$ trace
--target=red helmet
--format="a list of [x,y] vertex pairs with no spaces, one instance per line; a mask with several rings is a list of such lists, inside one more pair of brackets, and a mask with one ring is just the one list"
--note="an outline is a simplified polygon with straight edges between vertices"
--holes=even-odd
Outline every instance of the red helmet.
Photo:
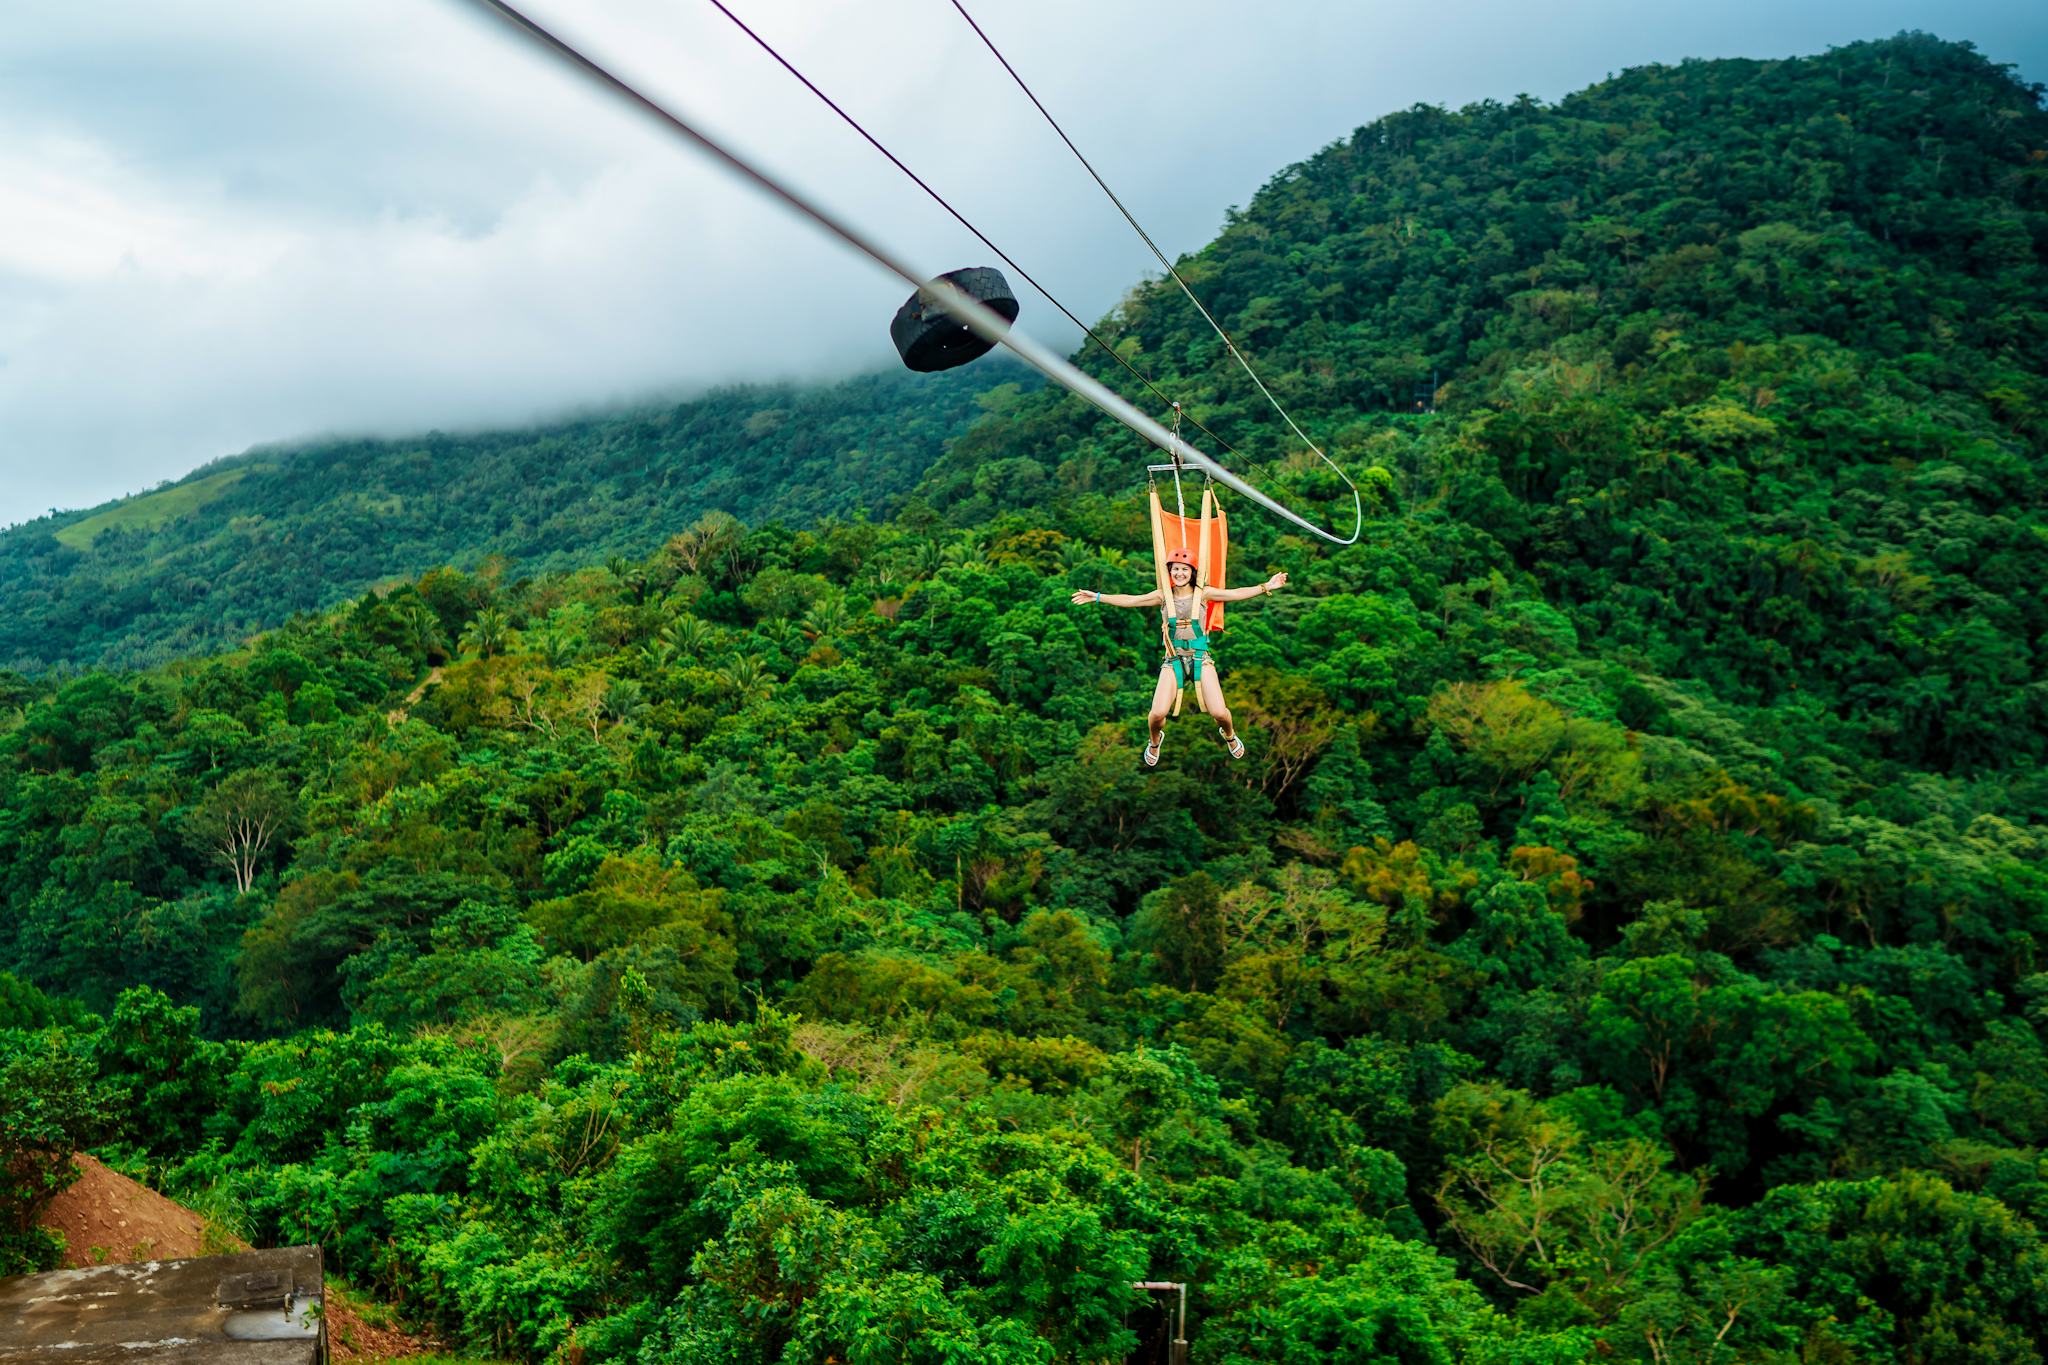
[[1193,552],[1184,547],[1169,550],[1166,556],[1166,563],[1169,567],[1175,563],[1184,564],[1192,568],[1196,567],[1196,560]]

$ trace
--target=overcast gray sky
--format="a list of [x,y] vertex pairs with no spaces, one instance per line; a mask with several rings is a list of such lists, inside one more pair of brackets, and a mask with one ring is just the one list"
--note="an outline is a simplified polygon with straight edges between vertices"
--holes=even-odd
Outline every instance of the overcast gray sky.
[[[386,434],[500,424],[728,381],[832,377],[893,364],[885,324],[906,290],[668,141],[463,0],[9,0],[0,35],[0,525],[134,491],[255,443],[333,432]],[[1729,0],[1706,6],[1619,0],[1431,0],[1427,3],[1172,0],[969,0],[969,8],[1169,253],[1198,248],[1271,174],[1389,110],[1528,93],[1551,100],[1628,66],[1700,56],[1785,56],[1914,27],[1970,42],[2034,80],[2048,79],[2048,6],[2029,0]],[[1083,317],[1100,317],[1154,262],[945,0],[728,0],[739,12]],[[701,0],[532,0],[532,12],[932,271],[988,262],[988,254]],[[1079,336],[1029,295],[1022,326],[1064,349]]]

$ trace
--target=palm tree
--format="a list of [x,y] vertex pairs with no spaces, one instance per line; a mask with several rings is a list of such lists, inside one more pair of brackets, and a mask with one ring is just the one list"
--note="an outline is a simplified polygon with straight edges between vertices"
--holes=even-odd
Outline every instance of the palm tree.
[[972,541],[967,541],[945,546],[940,557],[942,563],[949,566],[969,568],[979,568],[986,567],[987,562],[981,547]]
[[555,627],[551,626],[535,634],[533,641],[534,647],[544,663],[551,669],[560,669],[574,661],[582,646],[582,640]]
[[418,600],[406,602],[401,611],[406,623],[413,647],[422,657],[430,661],[437,654],[445,655],[446,643],[438,616],[426,602]]
[[646,563],[635,563],[627,571],[622,581],[636,605],[644,603],[653,583],[652,573]]
[[717,630],[712,625],[695,616],[683,615],[660,630],[660,639],[673,645],[682,655],[692,657],[701,656],[717,642]]
[[622,724],[631,723],[644,717],[651,708],[642,690],[637,683],[626,679],[618,679],[611,682],[604,692],[602,706],[604,712]]
[[1098,560],[1099,551],[1082,541],[1071,539],[1062,543],[1059,553],[1063,571],[1070,574],[1086,569]]
[[484,608],[465,628],[458,642],[458,647],[463,650],[474,650],[485,658],[491,657],[506,646],[511,634],[509,620],[505,612],[496,608]]
[[773,692],[774,678],[758,659],[751,656],[741,656],[717,672],[720,685],[735,696],[742,708],[758,700],[765,700]]
[[850,618],[843,601],[837,598],[827,598],[814,603],[804,617],[802,627],[807,637],[814,641],[823,638],[835,637],[843,634],[848,627]]
[[677,647],[665,629],[657,638],[644,643],[640,651],[643,665],[651,672],[657,673],[664,672],[674,665],[679,655]]

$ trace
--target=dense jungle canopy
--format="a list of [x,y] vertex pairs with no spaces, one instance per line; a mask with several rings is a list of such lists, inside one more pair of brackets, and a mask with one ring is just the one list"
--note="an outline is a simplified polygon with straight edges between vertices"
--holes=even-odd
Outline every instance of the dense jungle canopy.
[[[524,515],[481,500],[391,544],[366,512],[346,575],[359,584],[442,560],[231,650],[134,673],[46,669],[98,655],[16,634],[0,712],[0,1266],[47,1261],[31,1212],[73,1144],[96,1150],[257,1241],[318,1239],[337,1268],[460,1343],[524,1360],[684,1363],[1121,1360],[1138,1279],[1189,1281],[1197,1362],[2039,1362],[2048,1332],[2048,719],[2041,653],[2048,621],[2048,123],[2039,92],[1965,46],[1908,34],[1799,60],[1643,67],[1569,98],[1391,114],[1280,174],[1184,269],[1280,392],[1372,494],[1362,542],[1333,550],[1234,508],[1236,573],[1290,572],[1290,591],[1234,608],[1217,657],[1252,754],[1232,765],[1198,717],[1174,723],[1157,773],[1137,763],[1158,635],[1144,613],[1068,606],[1074,588],[1142,591],[1149,573],[1134,443],[1089,410],[999,371],[899,403],[923,434],[826,503],[814,477],[731,515],[597,529],[580,566],[542,571],[572,540],[495,540]],[[298,471],[340,490],[357,460],[408,506],[488,441],[302,454],[177,520],[52,549],[47,525],[0,541],[59,627],[123,574],[150,584],[151,535],[213,564],[206,517],[260,487],[263,543],[290,541],[332,501],[290,502]],[[1296,454],[1178,292],[1141,286],[1105,332],[1302,505],[1328,507],[1335,482]],[[684,468],[795,470],[843,437],[837,399],[790,395],[780,429],[757,394],[710,407],[686,441],[675,414],[490,441],[624,452],[650,486]],[[117,657],[157,658],[210,609],[170,598],[93,638]]]

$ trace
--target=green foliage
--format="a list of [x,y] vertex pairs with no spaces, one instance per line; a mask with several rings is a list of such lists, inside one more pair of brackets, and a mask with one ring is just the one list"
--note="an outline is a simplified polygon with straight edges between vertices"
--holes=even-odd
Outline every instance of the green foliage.
[[1449,1228],[1501,1287],[1535,1295],[1550,1286],[1568,1286],[1575,1301],[1609,1316],[1634,1296],[1647,1266],[1699,1212],[1703,1182],[1669,1172],[1671,1153],[1661,1144],[1638,1133],[1608,1138],[1587,1134],[1567,1104],[1534,1103],[1526,1093],[1466,1084],[1438,1101],[1434,1136],[1445,1156],[1445,1171],[1435,1197]]
[[122,992],[104,1026],[94,1038],[93,1054],[102,1082],[101,1095],[123,1122],[122,1138],[138,1149],[168,1154],[189,1151],[199,1145],[207,1125],[221,1103],[224,1080],[233,1060],[231,1049],[199,1037],[200,1009],[178,1006],[156,989],[139,987]]
[[1457,1361],[1524,1362],[1528,1365],[1584,1359],[1594,1347],[1593,1335],[1583,1329],[1560,1332],[1520,1332],[1497,1315],[1469,1284],[1457,1278],[1449,1261],[1414,1243],[1376,1236],[1348,1249],[1342,1268],[1277,1278],[1256,1286],[1237,1280],[1240,1275],[1272,1277],[1271,1270],[1229,1267],[1223,1292],[1271,1299],[1269,1308],[1234,1318],[1219,1333],[1219,1359],[1233,1365],[1269,1362],[1294,1365],[1337,1359],[1398,1362],[1402,1365],[1448,1365]]
[[100,1139],[105,1118],[103,1100],[92,1085],[92,1065],[71,1038],[59,1031],[40,1033],[11,1030],[0,1032],[0,1276],[52,1268],[62,1251],[61,1244],[37,1226],[38,1217],[48,1202],[76,1180],[78,1172],[71,1159],[74,1152]]
[[1999,1201],[1958,1192],[1936,1176],[1908,1171],[1897,1178],[1777,1189],[1738,1220],[1738,1247],[1788,1271],[1788,1316],[1808,1329],[1808,1338],[1856,1353],[1850,1358],[2021,1361],[2034,1359],[2048,1325],[2048,1255],[2035,1224],[2017,1217]]
[[32,1031],[47,1027],[54,1023],[76,1024],[81,1013],[75,1008],[66,1008],[66,1002],[52,999],[40,990],[8,973],[0,972],[0,1029],[12,1031]]

